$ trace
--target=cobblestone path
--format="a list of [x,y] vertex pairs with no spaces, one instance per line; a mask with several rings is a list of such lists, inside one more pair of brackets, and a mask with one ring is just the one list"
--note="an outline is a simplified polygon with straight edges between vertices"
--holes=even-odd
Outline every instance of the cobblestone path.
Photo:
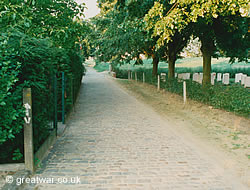
[[[191,144],[186,140],[176,133],[171,125],[157,114],[149,107],[138,101],[120,88],[113,81],[103,74],[97,73],[91,68],[89,68],[83,84],[75,111],[63,136],[59,138],[49,154],[42,168],[38,169],[36,173],[33,177],[46,178],[53,178],[53,183],[33,184],[25,187],[25,189],[58,189],[62,190],[67,189],[72,190],[76,189],[89,190],[112,190],[119,189],[123,190],[128,189],[134,190],[138,189],[145,190],[149,189],[162,190],[231,190],[229,189],[241,190],[248,189],[235,178],[229,175],[227,171],[218,166],[214,160],[210,161],[210,155],[205,155],[196,147],[200,145]],[[69,183],[58,183],[61,182],[67,179]]]

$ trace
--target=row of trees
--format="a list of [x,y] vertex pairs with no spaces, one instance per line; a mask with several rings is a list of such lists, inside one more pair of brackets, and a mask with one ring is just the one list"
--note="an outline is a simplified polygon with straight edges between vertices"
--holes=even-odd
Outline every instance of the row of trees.
[[200,0],[170,0],[98,0],[101,13],[92,20],[94,33],[91,38],[94,46],[96,49],[95,55],[98,60],[103,61],[109,61],[115,63],[120,63],[136,59],[136,63],[141,63],[140,54],[143,54],[153,59],[153,75],[157,75],[157,69],[159,60],[167,60],[169,69],[168,74],[168,78],[173,78],[175,70],[175,62],[183,49],[188,43],[191,37],[194,38],[198,37],[201,43],[201,50],[203,58],[203,70],[204,76],[203,81],[203,85],[210,84],[211,62],[211,58],[218,55],[230,57],[232,62],[237,58],[242,61],[243,60],[247,61],[248,56],[249,42],[248,22],[249,22],[248,7],[249,5],[247,0],[242,0],[238,1],[234,0],[216,1],[210,0],[206,1]]

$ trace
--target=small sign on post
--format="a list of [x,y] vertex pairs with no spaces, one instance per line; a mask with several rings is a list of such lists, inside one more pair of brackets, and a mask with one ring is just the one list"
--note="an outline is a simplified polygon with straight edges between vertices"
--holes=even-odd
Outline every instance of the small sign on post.
[[23,105],[25,109],[24,126],[24,150],[25,164],[25,168],[33,173],[34,171],[34,152],[33,137],[32,118],[32,103],[31,88],[26,88],[24,89],[23,90]]
[[183,94],[184,104],[186,104],[186,81],[183,81]]

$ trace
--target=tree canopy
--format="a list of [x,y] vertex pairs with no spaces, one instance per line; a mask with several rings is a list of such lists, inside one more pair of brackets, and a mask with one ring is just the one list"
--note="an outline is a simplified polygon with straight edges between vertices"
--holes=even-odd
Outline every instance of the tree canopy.
[[[176,33],[181,32],[190,27],[191,27],[192,33],[199,38],[202,44],[201,49],[203,56],[203,68],[204,74],[203,83],[206,84],[210,83],[211,59],[216,50],[221,49],[225,56],[229,56],[234,60],[235,58],[246,59],[249,46],[248,19],[248,11],[249,3],[245,0],[238,1],[232,0],[216,1],[210,0],[206,1],[200,0],[173,0],[169,2],[172,6],[170,10],[160,1],[156,1],[152,8],[145,17],[145,20],[148,24],[148,30],[154,29],[153,36],[158,36],[157,46],[164,46],[173,40]],[[237,48],[233,48],[234,44]]]
[[93,19],[96,34],[94,39],[96,48],[96,58],[102,61],[109,61],[119,63],[135,59],[137,63],[141,63],[140,58],[140,53],[153,58],[153,75],[157,75],[157,67],[160,59],[167,59],[169,68],[168,77],[173,79],[175,70],[175,62],[183,49],[188,43],[191,36],[198,37],[201,42],[201,50],[203,57],[204,84],[210,83],[211,62],[211,58],[220,52],[220,55],[231,57],[231,62],[238,58],[241,60],[247,60],[249,44],[248,21],[248,1],[244,0],[237,1],[233,0],[216,1],[210,0],[206,1],[200,0],[173,0],[169,1],[161,0],[126,0],[99,0],[99,6],[101,10],[101,14]]

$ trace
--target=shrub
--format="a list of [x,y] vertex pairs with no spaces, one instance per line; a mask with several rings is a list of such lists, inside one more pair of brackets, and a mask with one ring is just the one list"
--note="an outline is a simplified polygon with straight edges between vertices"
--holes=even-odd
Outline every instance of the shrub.
[[[0,157],[0,163],[11,162],[11,157],[16,160],[18,159],[22,159],[23,147],[23,133],[22,135],[24,111],[22,104],[22,94],[23,88],[32,88],[32,96],[34,143],[35,150],[36,152],[50,133],[51,129],[51,123],[53,115],[53,75],[62,71],[67,75],[71,75],[75,78],[73,86],[76,92],[78,91],[81,83],[81,80],[85,70],[82,64],[82,56],[76,51],[56,47],[47,39],[41,39],[28,36],[16,30],[12,29],[0,35],[0,105],[0,127],[0,148],[1,152]],[[8,150],[3,149],[8,145]],[[59,103],[61,96],[58,96]]]
[[[186,80],[187,88],[187,97],[194,100],[222,109],[233,112],[237,114],[242,115],[249,118],[250,112],[250,89],[245,88],[239,84],[234,84],[226,86],[219,83],[216,83],[213,87],[212,85],[204,87],[198,83],[194,82],[191,80]],[[172,92],[181,95],[183,94],[183,83],[174,78],[170,80],[168,78],[165,82],[161,81],[161,88],[163,88],[170,92]],[[141,68],[133,71],[137,71],[138,80],[142,81],[142,73],[145,72],[145,82],[157,86],[157,81],[156,77],[152,77],[152,69],[145,69]],[[128,79],[128,71],[124,69],[120,69],[119,67],[116,67],[116,73],[125,73],[122,75],[118,74],[117,77],[122,76],[121,78]]]

